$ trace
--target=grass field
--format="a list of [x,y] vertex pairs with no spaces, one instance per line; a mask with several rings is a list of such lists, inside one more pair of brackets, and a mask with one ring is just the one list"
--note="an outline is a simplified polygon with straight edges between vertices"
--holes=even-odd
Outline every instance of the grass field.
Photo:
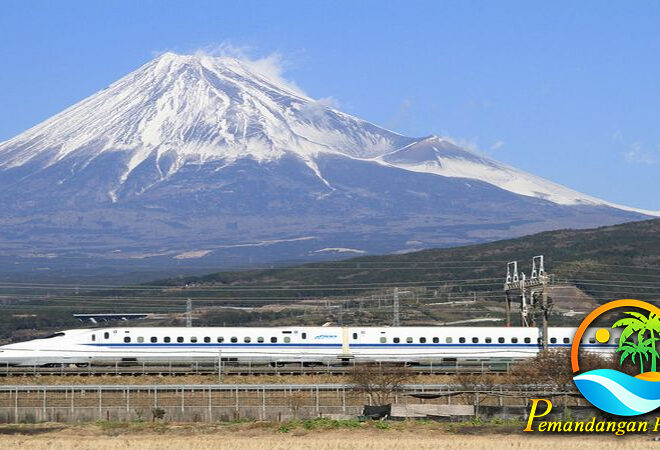
[[330,422],[307,427],[305,423],[289,424],[290,428],[283,432],[281,424],[252,422],[247,423],[204,425],[98,423],[91,425],[72,426],[68,427],[54,424],[0,426],[0,448],[101,450],[110,449],[180,450],[223,449],[240,450],[353,449],[396,450],[419,449],[473,449],[494,448],[555,449],[569,446],[583,450],[597,449],[602,450],[622,448],[660,448],[660,442],[655,442],[652,435],[614,436],[547,436],[521,434],[522,424],[510,424],[497,427],[470,427],[448,428],[446,424],[393,423],[383,426],[376,423],[334,428]]

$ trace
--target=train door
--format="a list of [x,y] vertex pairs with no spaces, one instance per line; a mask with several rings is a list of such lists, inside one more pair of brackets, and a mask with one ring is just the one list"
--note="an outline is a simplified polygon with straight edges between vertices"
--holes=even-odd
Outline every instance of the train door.
[[338,357],[342,362],[342,364],[348,364],[353,357],[351,350],[351,344],[356,342],[352,339],[354,334],[355,330],[348,327],[342,327],[342,347],[341,352]]

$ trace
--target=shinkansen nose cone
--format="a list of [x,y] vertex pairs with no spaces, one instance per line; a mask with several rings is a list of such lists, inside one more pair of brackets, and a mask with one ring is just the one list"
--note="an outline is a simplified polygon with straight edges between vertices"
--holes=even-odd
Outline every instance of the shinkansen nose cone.
[[9,344],[0,347],[0,366],[5,365],[17,365],[21,366],[34,365],[43,365],[56,364],[64,361],[62,350],[65,348],[66,332],[59,332],[28,341]]
[[6,349],[23,350],[38,350],[48,348],[57,348],[61,346],[67,334],[64,332],[57,332],[49,335],[38,337],[28,341],[13,343],[0,347],[0,350]]
[[0,366],[34,365],[40,364],[38,360],[38,351],[23,350],[11,348],[12,344],[7,346],[0,347]]

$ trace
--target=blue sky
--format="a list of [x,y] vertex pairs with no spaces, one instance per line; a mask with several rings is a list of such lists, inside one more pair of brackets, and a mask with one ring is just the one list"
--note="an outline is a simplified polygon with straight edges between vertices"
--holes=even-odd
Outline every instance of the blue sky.
[[287,76],[313,98],[333,97],[340,109],[407,135],[443,134],[475,147],[492,157],[594,196],[632,206],[660,210],[660,2],[567,1],[537,2],[515,1],[356,1],[352,2],[330,1],[64,1],[52,2],[4,0],[0,6],[0,140],[7,139],[98,90],[166,50],[185,53],[226,43],[246,49],[253,58],[279,53]]

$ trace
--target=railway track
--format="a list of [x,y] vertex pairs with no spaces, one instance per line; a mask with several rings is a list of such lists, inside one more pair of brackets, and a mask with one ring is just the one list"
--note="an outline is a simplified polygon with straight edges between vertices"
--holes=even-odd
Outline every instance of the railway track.
[[[202,375],[219,375],[218,366],[209,364],[178,364],[174,362],[169,364],[157,365],[142,364],[126,365],[77,367],[73,366],[50,367],[28,366],[22,367],[0,366],[0,377],[35,376],[130,376],[179,376]],[[223,365],[221,369],[222,375],[239,375],[243,376],[274,375],[345,375],[350,372],[352,365],[328,365],[308,367],[304,365],[292,364],[276,367],[268,365]],[[510,368],[510,363],[503,363],[493,364],[485,362],[480,364],[425,365],[411,366],[410,370],[413,374],[426,375],[435,374],[439,375],[464,373],[469,374],[492,373],[507,373]]]

